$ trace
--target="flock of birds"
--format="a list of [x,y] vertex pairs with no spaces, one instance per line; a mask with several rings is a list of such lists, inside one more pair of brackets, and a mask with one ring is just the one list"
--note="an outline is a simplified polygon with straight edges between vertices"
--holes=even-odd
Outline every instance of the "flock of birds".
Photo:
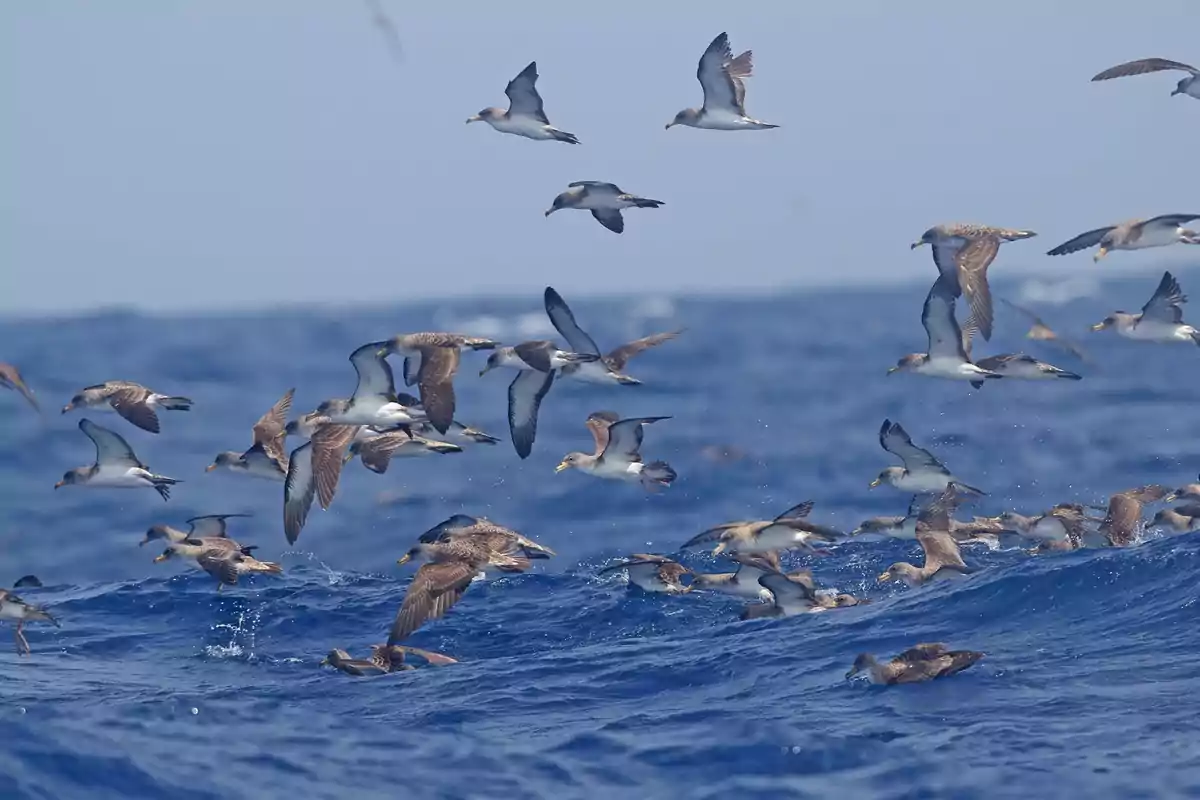
[[[602,353],[558,292],[547,286],[543,299],[546,313],[569,349],[544,339],[507,346],[487,338],[440,332],[411,333],[362,345],[349,356],[358,379],[351,397],[326,400],[313,411],[289,421],[294,389],[290,389],[253,425],[251,447],[218,453],[208,468],[283,483],[283,527],[288,543],[297,541],[315,499],[326,510],[334,500],[343,467],[356,457],[372,472],[385,473],[393,458],[450,454],[500,440],[456,419],[454,380],[464,350],[489,352],[480,376],[502,367],[516,372],[507,391],[511,443],[522,460],[533,452],[540,406],[557,378],[628,387],[641,383],[624,372],[631,358],[678,336],[682,331],[661,332]],[[870,603],[868,599],[818,588],[810,570],[784,570],[782,553],[817,555],[850,540],[892,538],[915,540],[924,552],[923,564],[895,563],[878,577],[915,586],[973,575],[961,548],[977,544],[998,548],[1007,537],[1032,543],[1034,553],[1133,544],[1140,538],[1144,503],[1200,500],[1200,483],[1183,487],[1143,486],[1113,495],[1105,509],[1064,502],[1041,514],[956,519],[957,506],[984,493],[956,477],[928,450],[918,447],[900,424],[885,419],[879,434],[880,445],[904,464],[884,469],[874,481],[913,496],[906,516],[871,518],[849,534],[810,520],[813,502],[800,503],[771,520],[740,520],[715,526],[684,543],[682,550],[713,545],[712,554],[730,558],[732,571],[700,575],[667,555],[635,554],[600,571],[626,571],[629,583],[651,593],[717,592],[747,600],[742,619],[789,616]],[[1035,232],[972,224],[932,226],[911,247],[931,246],[938,275],[924,303],[921,321],[928,335],[928,352],[904,356],[889,371],[971,382],[976,388],[993,379],[1081,379],[1079,375],[1016,352],[972,360],[971,339],[992,336],[993,308],[986,274],[1002,243],[1032,238]],[[414,631],[450,610],[480,574],[523,572],[554,551],[486,518],[455,514],[422,535],[398,563],[420,562],[386,638],[366,660],[333,649],[323,662],[354,676],[411,669],[410,655],[434,665],[454,664],[454,658],[404,644]],[[658,491],[676,480],[671,464],[641,458],[645,429],[669,416],[626,418],[599,410],[585,420],[594,441],[593,452],[568,452],[557,466]],[[221,514],[190,518],[186,531],[162,524],[150,527],[141,543],[162,542],[156,562],[177,558],[192,560],[221,586],[237,584],[242,575],[283,572],[228,535],[228,520],[245,515]],[[724,131],[778,128],[746,115],[745,80],[753,74],[750,50],[734,57],[725,32],[707,46],[696,69],[704,98],[703,106],[679,112],[669,124]],[[96,447],[95,463],[67,471],[55,487],[152,488],[166,501],[179,480],[152,472],[120,434],[85,417],[78,426]],[[1200,234],[1183,226],[1200,214],[1169,214],[1090,230],[1048,251],[1057,256],[1096,246],[1095,260],[1109,253],[1179,243],[1200,245]],[[82,389],[62,410],[113,411],[150,434],[160,432],[159,412],[189,411],[193,401],[115,379]],[[1200,343],[1200,331],[1182,321],[1183,292],[1167,272],[1140,313],[1115,312],[1095,326],[1135,340]],[[469,119],[524,138],[579,144],[577,137],[550,124],[536,86],[537,64],[531,63],[506,85],[509,109],[486,108]],[[925,642],[881,664],[868,654],[859,655],[847,677],[863,672],[875,683],[909,683],[953,674],[974,665],[984,654]],[[546,215],[562,209],[588,210],[607,230],[622,233],[624,208],[657,208],[663,203],[626,193],[611,183],[576,181],[555,199]],[[1157,57],[1122,64],[1094,76],[1095,81],[1164,70],[1187,71],[1173,93],[1200,99],[1200,70]],[[31,621],[59,622],[47,611],[0,588],[0,619],[15,621],[18,652],[30,653],[23,626]],[[1200,502],[1159,510],[1150,523],[1181,532],[1200,529]],[[13,365],[0,364],[0,383],[38,407],[35,395]],[[1060,344],[1079,356],[1081,351],[1028,311],[1033,324],[1027,337]],[[390,357],[401,358],[403,384],[417,387],[419,396],[397,392]],[[956,299],[964,294],[971,314],[962,326],[956,316]],[[35,576],[25,576],[13,589],[40,586]],[[288,451],[288,436],[303,442]]]

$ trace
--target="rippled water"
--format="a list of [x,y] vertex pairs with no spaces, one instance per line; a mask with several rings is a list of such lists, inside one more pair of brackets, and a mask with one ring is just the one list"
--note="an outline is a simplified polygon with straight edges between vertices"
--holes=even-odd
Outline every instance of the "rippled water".
[[[633,551],[671,552],[699,530],[730,518],[767,517],[811,497],[816,520],[848,529],[872,514],[903,513],[908,498],[866,485],[891,460],[875,439],[883,417],[898,420],[963,478],[989,492],[975,512],[1040,511],[1057,500],[1103,501],[1110,492],[1151,481],[1178,484],[1195,478],[1200,462],[1200,353],[1189,347],[1137,345],[1085,331],[1113,308],[1140,307],[1158,280],[1151,272],[1058,307],[1038,306],[1049,322],[1085,341],[1092,364],[1020,340],[1025,323],[1001,307],[991,353],[1020,347],[1086,375],[1085,381],[969,387],[884,372],[899,354],[925,347],[917,315],[927,286],[733,300],[573,301],[578,317],[603,346],[682,325],[687,334],[631,362],[641,388],[557,384],[544,405],[533,457],[519,462],[505,436],[505,375],[476,376],[479,358],[467,355],[458,381],[460,418],[505,439],[458,455],[395,463],[382,478],[350,464],[330,512],[316,512],[293,550],[280,532],[280,486],[202,470],[218,450],[245,448],[251,423],[292,385],[298,410],[353,389],[348,353],[358,344],[404,330],[457,329],[514,340],[549,333],[538,298],[384,309],[288,311],[226,317],[160,318],[117,313],[84,318],[0,322],[1,358],[21,364],[49,412],[41,423],[11,393],[0,394],[0,516],[4,583],[34,571],[47,585],[21,594],[55,609],[63,628],[29,626],[33,657],[20,659],[0,640],[0,797],[446,797],[1162,797],[1200,794],[1200,745],[1196,745],[1200,656],[1195,598],[1200,546],[1194,536],[1154,540],[1134,549],[1031,558],[1017,552],[968,550],[968,562],[986,569],[970,581],[918,591],[874,584],[881,568],[918,552],[910,543],[852,543],[810,563],[820,584],[873,597],[873,605],[785,620],[738,623],[738,603],[720,596],[651,597],[627,590],[621,574],[594,577],[599,565]],[[450,615],[414,635],[413,644],[458,656],[458,665],[359,680],[318,667],[333,646],[361,654],[385,636],[412,570],[393,563],[421,531],[457,511],[490,517],[532,536],[560,553],[528,574],[473,585]],[[104,414],[156,471],[184,479],[168,504],[152,493],[51,488],[66,468],[91,462],[91,444],[58,409],[81,386],[118,377],[195,399],[192,413],[165,413],[157,438]],[[208,577],[181,564],[154,564],[137,542],[148,525],[216,512],[253,512],[230,532],[287,568],[283,578],[251,580],[218,595]],[[588,448],[587,412],[674,416],[647,431],[645,453],[674,464],[680,480],[659,496],[552,468],[567,450]],[[922,640],[987,651],[984,662],[951,680],[880,689],[842,680],[857,652],[892,653]],[[703,553],[683,560],[711,572],[718,566]]]

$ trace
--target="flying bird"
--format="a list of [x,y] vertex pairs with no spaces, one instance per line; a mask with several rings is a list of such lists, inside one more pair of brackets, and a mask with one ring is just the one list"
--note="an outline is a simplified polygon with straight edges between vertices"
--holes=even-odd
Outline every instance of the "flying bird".
[[551,206],[544,214],[546,218],[556,211],[566,209],[589,210],[594,218],[610,231],[619,234],[624,231],[624,220],[621,210],[628,208],[658,208],[665,204],[661,201],[644,198],[626,193],[614,184],[596,181],[576,181],[568,184],[568,189],[556,196]]
[[0,387],[19,392],[32,407],[40,413],[40,407],[34,393],[26,383],[17,367],[11,364],[0,363]]
[[458,368],[463,346],[475,350],[494,350],[499,344],[491,339],[438,332],[423,332],[396,336],[388,343],[387,352],[404,355],[403,372],[405,385],[417,384],[419,388],[421,407],[429,422],[440,433],[445,434],[452,424],[456,405],[453,380]]
[[600,478],[637,482],[647,489],[671,485],[677,476],[675,470],[665,461],[644,462],[640,453],[645,425],[668,419],[664,416],[635,418],[620,420],[607,425],[603,433],[605,442],[602,448],[597,430],[601,422],[592,422],[596,415],[591,415],[588,427],[592,430],[598,452],[594,454],[575,452],[568,453],[556,468],[557,473],[572,467]]
[[1187,300],[1174,276],[1169,271],[1164,273],[1155,292],[1139,313],[1135,314],[1119,311],[1114,312],[1099,323],[1092,326],[1093,332],[1113,328],[1121,336],[1129,339],[1159,343],[1188,342],[1200,345],[1200,331],[1183,321],[1182,306]]
[[1178,70],[1188,73],[1177,84],[1170,96],[1182,94],[1200,99],[1200,70],[1185,63],[1159,58],[1148,58],[1127,62],[1102,71],[1090,79],[1094,82],[1116,78],[1170,70]]
[[1178,244],[1200,245],[1200,232],[1184,227],[1189,222],[1200,218],[1200,214],[1167,214],[1147,219],[1135,219],[1085,232],[1048,251],[1049,256],[1067,255],[1099,244],[1099,248],[1092,258],[1097,262],[1113,250],[1134,250]]
[[286,391],[267,412],[262,415],[252,428],[252,446],[244,452],[226,451],[219,453],[205,471],[225,469],[233,472],[281,482],[286,480],[288,461],[285,445],[287,417],[293,401],[294,387]]
[[870,484],[871,489],[884,483],[911,494],[943,493],[951,485],[961,493],[983,495],[983,491],[963,483],[927,450],[916,446],[907,432],[900,424],[885,419],[879,431],[879,441],[882,448],[902,460],[904,467],[893,466],[885,469]]
[[1083,361],[1088,361],[1084,350],[1071,340],[1063,338],[1038,316],[1030,310],[1001,297],[1001,301],[1014,310],[1029,319],[1031,326],[1025,335],[1026,338],[1037,341],[1049,342],[1057,345],[1066,350],[1076,357]]
[[889,368],[888,373],[909,372],[925,376],[954,380],[973,381],[983,379],[997,379],[1003,376],[980,367],[972,363],[964,349],[962,331],[955,316],[955,291],[944,276],[939,276],[932,286],[923,306],[922,323],[928,336],[928,353],[912,353],[901,358],[894,367]]
[[[1082,376],[1036,359],[1024,353],[1009,353],[989,356],[973,361],[978,367],[1004,377],[1021,380],[1051,380],[1056,379],[1081,380]],[[963,328],[963,349],[968,358],[972,357],[971,339],[975,329],[973,320],[969,320],[968,325]],[[984,380],[975,380],[970,382],[974,388],[981,388],[984,384]]]
[[561,130],[551,125],[545,113],[542,99],[536,88],[538,76],[536,62],[530,62],[506,87],[505,93],[509,100],[508,111],[493,107],[486,108],[466,120],[467,124],[483,120],[499,132],[512,134],[535,140],[552,140],[575,144],[581,143],[575,135]]
[[184,397],[170,396],[157,393],[139,384],[126,381],[108,381],[101,384],[85,387],[62,409],[63,415],[74,409],[114,410],[131,423],[144,430],[156,434],[161,431],[156,409],[179,411],[190,411],[194,401]]
[[114,488],[154,488],[166,502],[170,496],[170,487],[182,481],[153,473],[137,457],[127,442],[118,434],[85,418],[79,421],[79,429],[91,439],[96,448],[96,461],[92,466],[80,467],[67,471],[54,488],[72,485]]
[[696,74],[703,90],[703,104],[701,108],[689,108],[677,113],[674,119],[666,125],[666,129],[676,125],[715,130],[760,130],[780,127],[749,117],[745,110],[745,79],[752,75],[752,51],[748,50],[733,58],[727,33],[723,32],[714,38],[700,58]]

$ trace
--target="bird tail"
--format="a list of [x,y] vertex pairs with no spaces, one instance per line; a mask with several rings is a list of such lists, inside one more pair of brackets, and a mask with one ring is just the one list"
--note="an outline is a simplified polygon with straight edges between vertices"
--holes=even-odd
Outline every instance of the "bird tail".
[[574,134],[556,129],[550,129],[551,134],[555,140],[572,144],[580,144],[580,142]]
[[676,472],[666,461],[654,461],[644,465],[641,474],[642,483],[652,483],[666,486],[671,484],[678,477]]
[[642,385],[641,381],[630,376],[619,373],[614,373],[617,382],[623,385]]
[[41,608],[30,606],[26,613],[26,620],[41,621],[49,622],[56,627],[61,627],[59,621],[47,611]]
[[973,380],[969,382],[973,388],[978,389],[984,385],[984,381],[980,380],[979,381]]
[[661,201],[645,198],[630,195],[626,195],[624,199],[631,203],[638,208],[657,208],[665,204]]
[[244,566],[251,572],[270,574],[282,574],[283,568],[279,563],[262,561],[250,557],[243,561]]
[[159,406],[167,410],[180,411],[190,411],[194,402],[190,399],[185,397],[171,396],[164,396],[157,399],[157,402]]
[[480,337],[466,337],[463,341],[463,346],[467,347],[473,350],[488,350],[495,349],[499,343],[491,339]]
[[1198,345],[1200,345],[1200,331],[1192,331],[1191,336],[1192,340]]
[[180,480],[158,475],[150,475],[149,479],[152,483],[154,488],[166,502],[170,497],[170,487],[181,482]]
[[[1058,378],[1073,380],[1082,380],[1082,376],[1078,374],[1064,370],[1058,369],[1054,372],[1055,377]],[[1196,339],[1196,335],[1192,338],[1200,345],[1200,339]],[[1196,334],[1200,336],[1200,333]]]

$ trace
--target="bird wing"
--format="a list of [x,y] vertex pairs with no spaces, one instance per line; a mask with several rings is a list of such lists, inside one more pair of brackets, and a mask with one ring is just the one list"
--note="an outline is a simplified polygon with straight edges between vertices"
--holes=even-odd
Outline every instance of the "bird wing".
[[702,86],[704,96],[703,107],[705,111],[730,111],[744,117],[744,85],[741,79],[750,75],[752,66],[750,50],[733,59],[727,34],[723,32],[713,39],[699,61],[696,76]]
[[758,579],[759,585],[769,590],[774,597],[775,605],[781,608],[791,607],[801,611],[803,607],[809,607],[816,602],[816,596],[812,585],[809,581],[793,579],[789,576],[777,571],[765,572]]
[[1143,228],[1155,227],[1165,228],[1173,230],[1194,220],[1200,219],[1200,215],[1186,214],[1167,214],[1154,217],[1144,221],[1142,225]]
[[316,491],[316,481],[312,461],[313,443],[309,441],[293,450],[289,458],[284,490],[284,530],[289,544],[294,544],[306,522]]
[[424,564],[414,575],[389,633],[387,645],[396,644],[404,640],[427,621],[440,618],[460,599],[476,573],[475,567],[463,561],[451,561]]
[[955,315],[955,293],[952,285],[944,277],[940,276],[932,286],[924,304],[921,319],[928,336],[928,355],[932,358],[959,358],[966,361],[967,356],[963,349],[962,333]]
[[906,430],[898,423],[894,423],[886,419],[880,429],[879,438],[881,446],[887,451],[898,457],[903,461],[905,468],[911,472],[925,469],[946,472],[945,466],[927,450],[915,446]]
[[358,446],[358,453],[365,467],[378,474],[384,474],[387,470],[394,453],[414,439],[408,432],[403,430],[381,434],[361,442]]
[[358,348],[349,357],[357,373],[358,380],[354,394],[355,399],[370,397],[378,398],[385,402],[394,402],[395,394],[393,373],[389,364],[382,355],[389,346],[389,342],[372,342]]
[[561,295],[551,287],[546,287],[544,294],[544,304],[546,312],[555,328],[574,352],[599,356],[601,353],[594,341],[577,323],[573,313]]
[[593,436],[595,448],[593,453],[598,456],[604,452],[609,440],[609,428],[619,420],[613,412],[596,412],[589,416],[585,423]]
[[997,255],[1000,245],[1000,237],[993,235],[986,235],[973,238],[959,250],[956,256],[958,281],[961,291],[965,294],[970,308],[971,316],[977,323],[979,332],[986,339],[990,339],[992,330],[993,316],[990,288],[987,279],[987,270]]
[[402,370],[403,381],[406,386],[411,386],[417,382],[421,364],[422,356],[419,351],[415,354],[406,356],[403,361]]
[[557,349],[557,344],[547,340],[533,340],[516,344],[513,349],[518,358],[531,368],[540,372],[549,372],[553,370],[551,363],[551,353]]
[[773,522],[784,522],[788,520],[804,518],[808,516],[814,506],[814,501],[807,500],[788,509],[777,516]]
[[1100,528],[1100,532],[1106,536],[1111,544],[1119,547],[1128,545],[1135,540],[1142,510],[1142,503],[1124,493],[1113,495],[1110,500],[1105,518]]
[[252,514],[233,514],[204,515],[191,518],[185,521],[190,527],[188,534],[188,538],[213,537],[228,537],[226,520],[230,518],[249,518]]
[[221,551],[207,550],[197,557],[197,563],[204,571],[224,584],[234,585],[238,582],[239,574],[237,568],[237,564],[240,559],[240,555],[234,551]]
[[624,228],[624,221],[622,213],[619,209],[591,209],[591,214],[598,222],[611,231],[619,234],[623,232]]
[[0,383],[7,382],[11,387],[16,389],[36,411],[41,412],[40,406],[33,392],[25,382],[18,369],[14,366],[10,364],[0,363]]
[[268,455],[282,463],[284,459],[284,446],[286,422],[291,409],[295,388],[290,388],[280,398],[252,427],[253,444],[261,444]]
[[677,337],[682,333],[683,329],[674,331],[655,334],[632,341],[618,347],[607,354],[604,359],[614,371],[621,372],[631,358],[650,348],[655,347]]
[[139,386],[117,389],[109,394],[108,399],[111,406],[124,418],[136,426],[151,433],[160,433],[160,425],[156,412],[146,401],[148,394],[147,390]]
[[516,77],[507,84],[505,93],[510,102],[508,113],[512,115],[531,116],[546,125],[550,123],[544,112],[543,102],[536,88],[536,82],[538,77],[536,62],[531,62]]
[[1073,253],[1100,244],[1103,238],[1118,226],[1110,225],[1085,232],[1063,243],[1048,251],[1046,255],[1055,256]]
[[1148,58],[1127,62],[1107,69],[1099,73],[1092,78],[1092,82],[1167,70],[1181,70],[1196,74],[1200,74],[1196,68],[1181,62],[1159,58]]
[[1037,315],[1032,311],[1005,298],[1000,298],[1003,303],[1027,318],[1030,322],[1032,326],[1039,326],[1050,330],[1048,325]]
[[623,193],[618,186],[612,183],[606,182],[586,180],[575,181],[568,184],[568,188],[575,188],[584,187],[594,190],[600,190],[613,195],[619,195]]
[[641,461],[641,456],[639,451],[644,437],[643,426],[651,423],[671,418],[661,416],[657,417],[633,418],[622,420],[611,425],[608,429],[609,441],[602,454],[601,458],[623,458],[632,461]]
[[1178,325],[1183,323],[1182,305],[1187,299],[1173,275],[1168,270],[1163,276],[1158,287],[1153,295],[1143,308],[1141,320],[1150,320],[1158,322]]
[[327,509],[335,497],[345,457],[346,449],[356,434],[360,425],[324,424],[317,429],[310,440],[312,445],[311,458],[312,469],[316,483],[317,497],[323,509]]
[[112,465],[145,469],[145,465],[139,460],[130,446],[123,437],[116,433],[92,422],[88,418],[80,419],[78,426],[93,442],[96,448],[96,465]]
[[764,573],[780,571],[780,560],[778,552],[772,550],[759,553],[735,553],[730,559],[739,565],[737,573],[739,580],[750,580],[756,582],[759,576]]
[[460,362],[460,349],[456,346],[450,347],[442,346],[421,349],[421,362],[417,377],[421,399],[421,404],[431,424],[442,434],[446,433],[452,423],[455,410],[455,397],[453,379]]
[[529,457],[536,436],[538,412],[542,401],[552,386],[555,374],[553,370],[544,372],[529,370],[520,370],[510,385],[508,392],[508,415],[511,437],[516,451],[521,458]]
[[656,567],[674,562],[667,557],[655,554],[632,554],[628,558],[607,566],[597,571],[597,575],[607,574],[607,573],[639,565],[652,565]]
[[900,653],[894,660],[898,660],[908,662],[917,662],[937,659],[947,653],[947,649],[945,645],[941,643],[920,643]]
[[455,514],[427,531],[418,538],[421,543],[433,543],[441,541],[447,541],[457,532],[474,527],[479,523],[480,519],[464,514]]
[[924,565],[931,573],[938,568],[946,567],[966,569],[966,565],[962,558],[958,543],[953,538],[948,531],[942,530],[926,531],[918,533],[917,538],[925,554],[925,561]]

